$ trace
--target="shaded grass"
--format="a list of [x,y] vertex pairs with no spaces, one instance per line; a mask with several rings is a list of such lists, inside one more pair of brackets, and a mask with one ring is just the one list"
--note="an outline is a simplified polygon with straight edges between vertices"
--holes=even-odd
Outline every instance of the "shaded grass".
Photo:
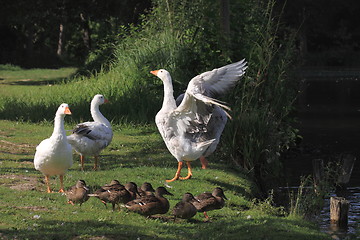
[[23,69],[14,67],[12,68],[6,67],[6,65],[0,65],[0,96],[5,97],[21,97],[31,91],[39,93],[43,90],[47,90],[53,85],[62,83],[72,75],[76,72],[76,68],[45,69]]
[[[81,206],[72,206],[66,203],[65,196],[58,193],[46,194],[42,174],[33,168],[33,155],[37,144],[43,139],[49,136],[52,130],[51,122],[37,124],[0,120],[1,155],[0,160],[0,211],[1,215],[0,226],[0,238],[11,239],[117,239],[218,239],[222,238],[233,239],[327,239],[326,235],[321,233],[310,223],[295,217],[281,217],[281,211],[269,205],[256,205],[252,199],[257,190],[251,180],[243,173],[230,169],[221,162],[210,158],[210,169],[201,171],[199,161],[194,162],[194,178],[187,181],[177,181],[169,184],[168,190],[175,195],[169,197],[171,208],[179,201],[183,193],[188,192],[198,194],[204,191],[210,191],[216,186],[222,186],[228,199],[223,209],[209,212],[211,222],[203,222],[203,215],[199,213],[191,221],[173,220],[170,212],[160,218],[150,219],[124,210],[112,212],[110,207],[106,208],[98,199],[92,198]],[[69,187],[75,183],[77,179],[84,179],[92,190],[116,178],[123,183],[133,181],[139,184],[147,180],[156,187],[165,185],[164,180],[172,177],[176,169],[176,161],[167,151],[154,126],[135,127],[114,125],[114,141],[102,154],[100,162],[101,169],[95,172],[91,170],[93,159],[86,159],[86,171],[82,172],[78,164],[78,156],[74,155],[74,164],[65,177],[65,186]],[[29,179],[33,179],[34,190],[15,190],[9,187],[29,183]],[[51,183],[54,190],[59,189],[58,178],[52,178]],[[67,124],[66,129],[71,128],[72,124]]]

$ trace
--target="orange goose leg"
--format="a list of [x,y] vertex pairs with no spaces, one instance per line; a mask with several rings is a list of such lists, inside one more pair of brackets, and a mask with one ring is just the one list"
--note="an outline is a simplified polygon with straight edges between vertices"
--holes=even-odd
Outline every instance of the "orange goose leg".
[[168,182],[172,182],[178,179],[179,179],[181,170],[183,165],[183,162],[178,162],[178,168],[175,175],[173,179],[167,180],[165,181]]
[[82,155],[80,155],[80,156],[81,170],[84,171],[84,161],[85,157]]
[[200,159],[202,165],[202,169],[207,169],[208,165],[208,163],[207,159],[203,156],[201,156]]
[[181,181],[182,180],[190,179],[192,176],[191,162],[190,161],[186,161],[186,162],[188,169],[188,175],[185,177],[180,177]]
[[97,171],[98,169],[98,156],[94,156],[95,161],[94,164],[93,170]]
[[64,176],[62,175],[58,176],[60,177],[60,188],[59,192],[62,192],[63,194],[64,190],[63,179]]
[[45,175],[45,182],[47,186],[47,193],[51,193],[52,192],[50,187],[49,180],[49,176],[47,175]]

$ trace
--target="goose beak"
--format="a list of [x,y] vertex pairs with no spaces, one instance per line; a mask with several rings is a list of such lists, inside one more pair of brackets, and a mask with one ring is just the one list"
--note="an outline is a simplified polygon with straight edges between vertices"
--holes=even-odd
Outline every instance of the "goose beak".
[[104,103],[109,103],[109,100],[108,99],[104,99]]
[[68,115],[71,115],[71,111],[70,111],[69,107],[66,107],[64,113]]
[[150,73],[156,76],[157,76],[159,70],[152,70],[154,71],[150,71]]

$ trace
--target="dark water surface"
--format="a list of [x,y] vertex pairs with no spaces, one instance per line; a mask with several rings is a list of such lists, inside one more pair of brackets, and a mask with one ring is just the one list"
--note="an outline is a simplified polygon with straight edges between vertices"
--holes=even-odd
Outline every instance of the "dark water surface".
[[[325,199],[325,206],[317,220],[322,231],[329,233],[332,239],[360,239],[360,114],[344,115],[339,114],[335,115],[325,114],[305,114],[299,117],[299,122],[298,127],[303,138],[300,145],[301,146],[297,153],[285,163],[285,168],[289,186],[299,186],[300,182],[300,176],[312,175],[312,159],[320,158],[324,160],[325,164],[330,161],[336,161],[344,153],[349,153],[357,157],[355,163],[348,187],[346,198],[350,203],[348,229],[343,230],[335,229],[330,223],[330,206],[329,199]],[[332,195],[336,196],[334,192]]]

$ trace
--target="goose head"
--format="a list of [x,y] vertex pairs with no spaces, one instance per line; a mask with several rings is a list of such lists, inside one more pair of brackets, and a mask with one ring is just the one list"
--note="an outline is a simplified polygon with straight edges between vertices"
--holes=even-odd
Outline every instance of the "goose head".
[[67,115],[71,115],[71,112],[69,108],[68,104],[64,103],[62,103],[59,107],[56,113],[56,115],[63,116]]
[[150,71],[150,73],[156,76],[162,80],[163,82],[167,80],[167,81],[171,80],[171,78],[170,74],[167,70],[163,69],[159,69],[159,70]]
[[97,94],[97,96],[96,94],[91,102],[91,105],[98,105],[98,106],[109,102],[103,95],[99,94]]

